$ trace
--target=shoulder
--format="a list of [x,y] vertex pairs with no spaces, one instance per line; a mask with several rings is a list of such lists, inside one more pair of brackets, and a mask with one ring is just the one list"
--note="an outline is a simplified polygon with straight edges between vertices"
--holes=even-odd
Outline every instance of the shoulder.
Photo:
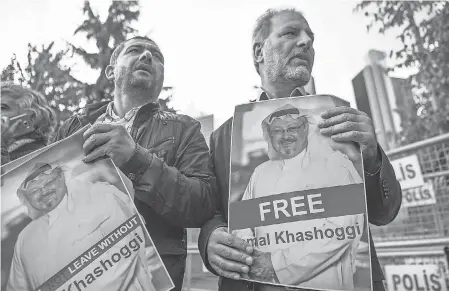
[[198,126],[201,124],[197,120],[187,115],[170,112],[159,110],[156,116],[156,117],[161,120],[167,122],[174,122],[181,123],[182,125],[190,127],[194,126]]
[[338,151],[333,151],[329,158],[328,162],[332,163],[337,165],[346,167],[347,166],[351,166],[353,165],[351,161],[347,156],[348,155],[344,154],[337,150]]
[[256,167],[252,175],[253,176],[255,177],[256,176],[268,169],[272,165],[272,161],[269,160],[262,163]]
[[[103,190],[116,191],[120,191],[118,188],[111,184],[107,182],[100,181],[98,182],[94,182],[86,181],[78,179],[73,179],[72,181],[68,183],[68,187],[72,189],[76,189],[77,193],[81,192],[80,189],[90,190],[89,191],[81,191],[83,192],[92,192],[97,193],[98,190],[102,189]],[[104,193],[105,192],[101,191],[97,195],[104,194]],[[79,196],[78,194],[76,195]]]
[[45,224],[42,219],[37,219],[32,221],[19,233],[16,244],[16,249],[20,250],[24,248],[25,245],[26,247],[27,242],[32,242],[37,243],[38,238],[38,234],[43,232],[45,225]]
[[75,132],[82,127],[90,123],[93,124],[101,115],[105,113],[108,105],[112,101],[102,101],[92,104],[88,105],[79,112],[73,115],[63,122],[59,130],[57,139],[60,140],[69,136]]

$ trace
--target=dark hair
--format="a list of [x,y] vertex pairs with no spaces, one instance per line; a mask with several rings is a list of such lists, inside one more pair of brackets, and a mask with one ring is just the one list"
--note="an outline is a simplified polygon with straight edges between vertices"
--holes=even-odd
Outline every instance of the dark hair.
[[131,41],[136,39],[145,40],[154,44],[157,46],[156,42],[153,40],[145,36],[135,36],[122,42],[115,47],[111,55],[110,61],[110,65],[115,65],[117,61],[118,57],[124,48],[127,42]]
[[23,86],[14,84],[10,82],[1,82],[1,95],[7,95],[15,99],[20,109],[24,110],[28,110],[32,112],[31,120],[35,127],[35,131],[31,135],[32,138],[44,140],[47,145],[52,138],[56,129],[58,121],[56,114],[49,104],[45,97],[41,93]]
[[[263,46],[268,37],[270,33],[271,27],[271,19],[276,15],[287,12],[297,13],[299,15],[304,18],[303,13],[294,8],[284,8],[280,9],[269,9],[260,16],[258,18],[253,29],[252,40],[252,49],[257,42]],[[252,54],[253,58],[253,62],[256,69],[257,73],[259,73],[259,65],[256,61],[255,57],[254,52]]]

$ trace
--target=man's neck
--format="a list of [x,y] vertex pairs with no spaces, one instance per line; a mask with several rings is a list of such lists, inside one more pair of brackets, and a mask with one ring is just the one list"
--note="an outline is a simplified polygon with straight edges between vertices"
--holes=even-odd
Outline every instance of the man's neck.
[[149,94],[148,91],[142,90],[128,90],[126,93],[116,88],[114,92],[114,106],[113,108],[115,113],[121,118],[123,118],[127,112],[134,108],[144,105],[151,102],[156,102],[156,100],[152,100],[155,98],[149,98]]
[[293,91],[294,90],[299,87],[302,88],[299,84],[285,83],[262,82],[262,89],[267,93],[269,98],[272,99],[276,99],[280,98],[289,97]]

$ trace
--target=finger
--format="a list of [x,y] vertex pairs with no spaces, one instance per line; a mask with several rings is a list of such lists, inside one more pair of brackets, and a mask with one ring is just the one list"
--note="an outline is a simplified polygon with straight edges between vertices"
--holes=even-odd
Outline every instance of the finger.
[[96,148],[87,155],[85,157],[83,160],[85,163],[90,162],[103,157],[107,156],[107,145],[108,145],[107,143],[103,145]]
[[111,138],[110,134],[106,133],[94,133],[87,138],[84,143],[83,146],[84,153],[86,154],[90,153],[93,149],[104,144],[108,142]]
[[219,243],[235,248],[248,253],[249,254],[251,254],[253,250],[252,246],[251,246],[245,241],[235,236],[233,236],[226,232],[223,232],[223,235],[222,235],[217,238]]
[[112,130],[117,127],[116,125],[104,123],[96,123],[84,132],[83,136],[85,141],[87,139],[93,134],[98,133],[103,133],[108,132]]
[[263,252],[256,248],[255,248],[253,252],[253,255],[257,257],[258,256],[259,256],[263,254]]
[[354,131],[349,131],[351,132],[339,133],[341,134],[332,135],[331,137],[334,141],[343,142],[356,142],[360,144],[364,144],[368,143],[371,139],[371,134],[366,132]]
[[228,278],[236,280],[240,279],[240,274],[235,272],[231,272],[224,270],[221,269],[217,266],[213,264],[211,264],[212,268],[216,271],[219,276]]
[[243,264],[250,265],[253,263],[253,258],[249,256],[244,252],[225,245],[222,245],[219,244],[211,246],[213,252],[226,259],[243,263]]
[[371,127],[368,125],[363,123],[348,121],[342,123],[331,126],[326,128],[322,128],[320,131],[321,134],[326,135],[333,135],[346,132],[355,131],[366,132],[370,132]]
[[250,275],[249,277],[248,274],[241,274],[241,277],[245,279],[251,279]]
[[239,273],[248,273],[249,271],[249,267],[243,264],[234,261],[228,260],[217,255],[213,255],[210,259],[210,264],[212,265],[213,264],[223,271]]
[[370,124],[370,120],[367,116],[350,113],[341,113],[341,114],[324,119],[319,121],[318,123],[318,127],[320,128],[324,128],[338,124],[350,121],[351,122],[357,122]]
[[358,115],[365,115],[366,117],[366,113],[363,112],[353,108],[345,106],[341,106],[333,108],[321,113],[320,116],[325,119],[342,114],[347,113]]
[[258,268],[255,270],[252,269],[249,274],[257,277],[261,279],[266,279],[271,275],[270,271],[269,271],[264,268]]

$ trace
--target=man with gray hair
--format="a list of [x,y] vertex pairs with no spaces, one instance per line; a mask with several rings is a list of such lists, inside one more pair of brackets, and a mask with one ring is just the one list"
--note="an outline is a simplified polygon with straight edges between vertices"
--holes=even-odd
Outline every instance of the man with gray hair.
[[[305,18],[301,13],[293,9],[284,9],[278,10],[270,9],[257,20],[253,33],[253,44],[252,48],[254,64],[261,80],[261,88],[255,100],[264,100],[308,95],[303,88],[310,80],[315,54],[313,46],[314,35]],[[284,288],[260,284],[254,284],[237,280],[245,276],[258,274],[255,266],[259,260],[258,255],[248,243],[227,233],[227,224],[229,185],[230,145],[232,126],[232,118],[221,126],[211,135],[210,150],[221,198],[220,211],[222,215],[217,215],[202,228],[199,241],[199,249],[206,267],[215,274],[221,276],[219,283],[219,290],[283,290]],[[401,189],[388,158],[378,144],[371,119],[365,113],[355,109],[342,106],[321,113],[322,120],[318,124],[321,134],[328,136],[335,142],[356,142],[362,149],[369,222],[376,225],[384,225],[389,223],[397,216],[401,203]],[[383,274],[371,239],[373,291],[383,291]]]

